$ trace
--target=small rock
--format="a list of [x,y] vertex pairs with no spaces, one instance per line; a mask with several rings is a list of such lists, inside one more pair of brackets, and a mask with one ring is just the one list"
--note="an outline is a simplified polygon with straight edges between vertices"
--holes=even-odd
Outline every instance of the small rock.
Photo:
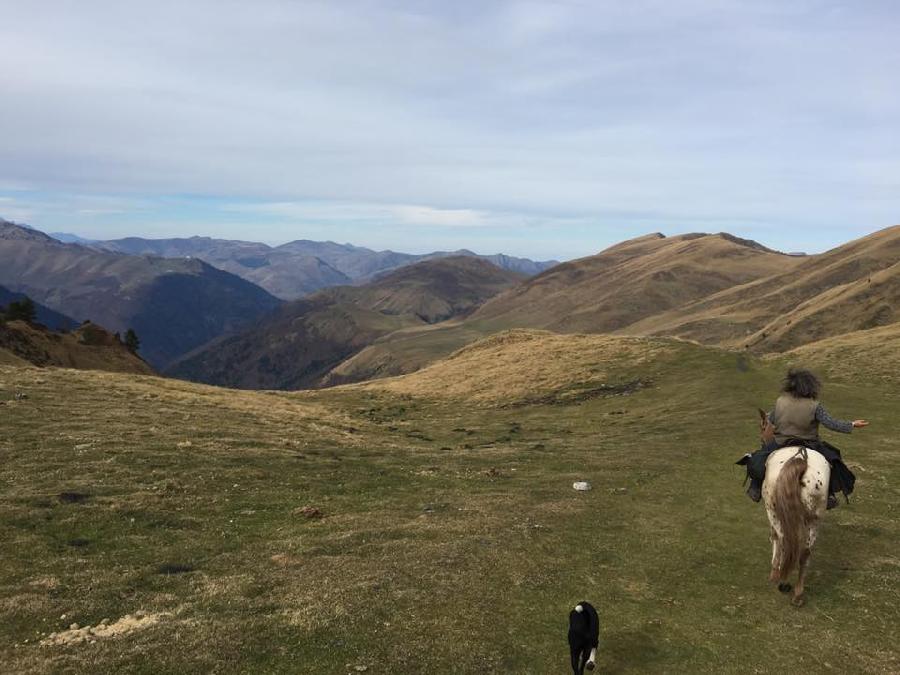
[[364,665],[358,665],[353,669],[357,672],[365,672],[368,670],[368,666]]
[[626,487],[618,487],[620,488],[615,488],[614,493],[617,494],[627,494],[628,490]]
[[294,510],[294,514],[303,516],[308,519],[320,519],[324,515],[321,510],[315,507],[307,505]]
[[70,630],[79,630],[80,627],[78,623],[72,623],[69,627]]
[[588,491],[592,489],[592,487],[590,483],[586,481],[578,481],[572,484],[573,489],[577,491]]
[[181,448],[187,448],[192,447],[192,442],[188,440],[189,441],[184,441],[176,443],[176,447]]
[[79,451],[85,450],[91,448],[91,444],[89,443],[85,443],[83,444],[77,444],[74,446],[74,450]]
[[111,621],[107,618],[103,618],[100,623],[100,625],[105,626],[109,624],[110,622]]
[[24,400],[28,398],[27,394],[23,392],[15,392],[14,396],[15,401]]

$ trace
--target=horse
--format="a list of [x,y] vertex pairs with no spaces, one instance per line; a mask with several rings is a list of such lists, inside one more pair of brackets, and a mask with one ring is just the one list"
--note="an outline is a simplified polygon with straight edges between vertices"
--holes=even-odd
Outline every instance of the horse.
[[[831,467],[823,455],[813,450],[799,446],[788,446],[775,451],[768,457],[762,491],[770,526],[770,536],[773,545],[770,582],[777,582],[779,591],[789,593],[792,589],[787,580],[794,568],[798,568],[798,580],[793,590],[792,605],[799,607],[803,606],[806,574],[812,549],[816,541],[819,522],[826,510]],[[760,411],[762,416],[761,427],[764,440],[772,431],[764,412]]]

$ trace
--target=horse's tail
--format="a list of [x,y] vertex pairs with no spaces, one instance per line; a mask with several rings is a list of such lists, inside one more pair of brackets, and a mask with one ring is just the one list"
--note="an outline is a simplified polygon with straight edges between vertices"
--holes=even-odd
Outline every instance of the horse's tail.
[[778,563],[778,571],[783,579],[798,564],[807,534],[808,515],[806,507],[801,498],[801,482],[808,465],[806,457],[798,455],[784,464],[778,477],[774,490],[774,510],[782,531],[781,554]]

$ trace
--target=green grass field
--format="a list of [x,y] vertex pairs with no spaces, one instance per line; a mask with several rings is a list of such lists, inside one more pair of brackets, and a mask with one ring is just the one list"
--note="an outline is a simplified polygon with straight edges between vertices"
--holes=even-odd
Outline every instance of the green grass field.
[[[736,457],[755,446],[755,407],[773,402],[784,364],[674,342],[671,348],[637,367],[626,362],[602,364],[610,385],[638,379],[650,385],[633,393],[566,402],[508,405],[419,398],[359,386],[298,394],[235,392],[152,378],[79,371],[0,367],[0,537],[0,661],[3,672],[567,673],[566,614],[577,601],[589,599],[601,613],[600,673],[687,673],[900,672],[900,470],[897,466],[899,392],[887,383],[829,381],[823,398],[833,415],[870,418],[871,428],[835,440],[859,478],[853,502],[827,514],[813,558],[805,608],[796,609],[767,583],[770,550],[764,509],[744,497]],[[69,625],[93,626],[139,615],[131,631],[67,642]],[[590,480],[592,492],[574,492],[572,482]]]

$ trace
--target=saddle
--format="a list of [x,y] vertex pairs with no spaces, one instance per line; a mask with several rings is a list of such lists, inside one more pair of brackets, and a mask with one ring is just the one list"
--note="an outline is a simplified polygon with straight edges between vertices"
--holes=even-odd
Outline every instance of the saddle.
[[745,480],[752,478],[763,482],[765,475],[767,458],[775,451],[784,447],[797,446],[818,452],[828,461],[831,467],[831,475],[829,487],[829,494],[843,493],[846,500],[849,504],[849,496],[854,490],[856,477],[843,461],[840,450],[826,441],[790,438],[783,443],[777,443],[774,439],[774,432],[770,440],[765,439],[766,428],[761,449],[750,455],[745,455],[735,463],[746,467],[747,473]]

